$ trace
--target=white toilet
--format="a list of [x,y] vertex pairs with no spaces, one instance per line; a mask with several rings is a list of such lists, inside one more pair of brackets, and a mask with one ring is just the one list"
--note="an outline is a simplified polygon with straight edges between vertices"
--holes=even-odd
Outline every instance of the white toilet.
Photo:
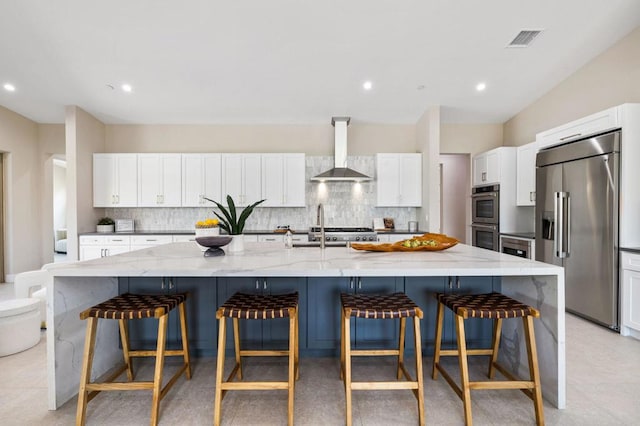
[[36,298],[21,298],[0,302],[0,357],[9,355],[26,350],[36,345],[40,340],[41,335],[40,330],[41,318],[39,308],[40,300]]

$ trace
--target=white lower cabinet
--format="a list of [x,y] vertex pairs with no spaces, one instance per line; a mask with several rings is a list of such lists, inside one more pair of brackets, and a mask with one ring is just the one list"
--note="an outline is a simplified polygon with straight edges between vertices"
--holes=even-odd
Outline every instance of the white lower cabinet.
[[394,234],[380,234],[379,232],[378,237],[378,241],[381,242],[386,242],[393,243],[399,241],[412,238],[414,236],[419,235],[423,235],[418,233],[404,234],[392,233]]
[[130,251],[130,236],[105,235],[88,235],[79,237],[79,256],[81,261],[110,256]]
[[640,255],[622,251],[621,254],[621,276],[622,285],[621,308],[622,323],[620,333],[625,336],[631,336],[640,339]]

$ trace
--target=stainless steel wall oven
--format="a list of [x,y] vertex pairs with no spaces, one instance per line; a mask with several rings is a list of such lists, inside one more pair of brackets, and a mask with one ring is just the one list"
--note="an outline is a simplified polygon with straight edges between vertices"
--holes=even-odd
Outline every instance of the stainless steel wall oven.
[[500,229],[499,225],[500,215],[500,196],[499,185],[486,185],[472,188],[472,222],[471,226],[472,232],[472,245],[490,250],[499,251],[499,247]]

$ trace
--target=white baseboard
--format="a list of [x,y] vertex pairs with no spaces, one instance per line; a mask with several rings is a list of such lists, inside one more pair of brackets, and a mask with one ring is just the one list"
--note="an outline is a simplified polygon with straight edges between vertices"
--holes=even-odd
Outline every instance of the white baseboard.
[[5,282],[9,283],[13,283],[15,280],[15,274],[7,274],[5,277]]

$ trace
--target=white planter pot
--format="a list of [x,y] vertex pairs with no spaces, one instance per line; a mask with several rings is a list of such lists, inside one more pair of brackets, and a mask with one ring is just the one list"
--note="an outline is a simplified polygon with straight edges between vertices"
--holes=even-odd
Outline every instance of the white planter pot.
[[244,236],[245,235],[242,234],[238,235],[231,235],[232,239],[231,241],[227,246],[223,247],[224,250],[230,253],[236,253],[243,252],[244,250]]
[[[216,227],[212,228],[196,228],[195,231],[195,236],[196,238],[200,237],[211,236],[218,236],[220,233],[219,227]],[[198,244],[199,248],[200,246],[201,251],[205,251],[209,248]]]
[[97,225],[96,228],[96,232],[101,233],[113,233],[114,231],[114,225]]

